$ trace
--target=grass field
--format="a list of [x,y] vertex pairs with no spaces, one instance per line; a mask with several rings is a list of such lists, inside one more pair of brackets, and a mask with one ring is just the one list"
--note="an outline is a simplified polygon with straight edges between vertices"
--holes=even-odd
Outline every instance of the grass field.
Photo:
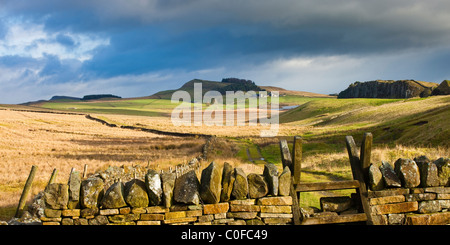
[[[105,101],[77,102],[64,101],[40,103],[32,106],[0,105],[0,220],[9,220],[13,215],[24,184],[32,165],[38,165],[38,174],[34,182],[33,195],[44,188],[54,168],[59,170],[57,182],[66,182],[72,166],[80,171],[86,163],[90,172],[106,168],[111,165],[149,165],[161,169],[188,161],[201,152],[205,140],[201,138],[181,138],[157,135],[146,132],[107,127],[97,122],[86,119],[84,115],[67,115],[8,110],[10,109],[50,111],[65,111],[89,114],[113,124],[142,127],[165,131],[207,134],[217,136],[210,153],[211,159],[221,164],[226,161],[243,168],[246,173],[262,173],[265,162],[275,163],[281,172],[279,140],[285,137],[292,145],[292,136],[299,135],[303,137],[302,181],[308,182],[352,179],[344,139],[345,135],[353,135],[358,145],[364,132],[372,132],[374,136],[372,155],[373,162],[384,160],[392,162],[401,157],[412,158],[425,154],[431,159],[449,156],[450,96],[435,96],[423,99],[362,99],[310,98],[302,96],[288,95],[279,98],[280,105],[299,105],[298,107],[281,113],[278,138],[259,138],[263,126],[173,126],[169,115],[177,105],[166,99],[129,99]],[[300,205],[317,207],[319,196],[331,193],[304,193]]]

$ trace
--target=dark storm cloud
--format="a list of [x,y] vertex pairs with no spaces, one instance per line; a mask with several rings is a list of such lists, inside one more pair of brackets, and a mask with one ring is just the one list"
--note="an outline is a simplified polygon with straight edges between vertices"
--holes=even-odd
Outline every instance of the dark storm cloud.
[[[432,81],[450,76],[448,68],[440,62],[450,59],[450,2],[434,0],[425,1],[417,0],[279,0],[275,1],[263,0],[152,0],[144,1],[136,0],[58,1],[48,0],[36,1],[16,0],[0,2],[0,68],[3,84],[19,77],[28,82],[37,81],[41,84],[62,84],[57,93],[75,83],[80,94],[90,86],[95,87],[107,81],[131,96],[143,96],[157,91],[176,80],[180,85],[193,77],[219,80],[223,77],[240,76],[261,83],[284,86],[293,89],[325,93],[336,92],[355,80],[376,79],[413,78]],[[32,44],[24,43],[20,35],[28,31],[34,35]],[[161,85],[148,89],[144,82],[146,78]],[[30,50],[28,57],[25,49],[19,47],[26,47]],[[320,84],[324,86],[318,87],[309,84]],[[127,88],[127,82],[135,88]],[[138,91],[143,94],[131,94]]]

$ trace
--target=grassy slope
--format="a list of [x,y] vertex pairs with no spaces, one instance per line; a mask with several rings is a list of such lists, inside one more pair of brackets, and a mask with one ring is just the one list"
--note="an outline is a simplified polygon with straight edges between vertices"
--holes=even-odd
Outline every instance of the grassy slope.
[[58,101],[54,102],[46,102],[41,104],[40,107],[44,108],[77,112],[97,113],[130,115],[145,116],[162,116],[167,115],[179,104],[173,103],[169,100],[161,99],[134,99],[130,100],[126,100],[101,101],[87,102],[62,102]]
[[449,128],[450,114],[450,96],[435,96],[424,99],[410,99],[406,100],[400,99],[323,99],[308,102],[295,109],[286,112],[280,115],[280,122],[296,126],[312,125],[313,129],[307,137],[314,138],[340,137],[345,134],[357,132],[371,131],[374,135],[374,141],[382,143],[399,143],[411,145],[449,145],[448,139],[450,136]]

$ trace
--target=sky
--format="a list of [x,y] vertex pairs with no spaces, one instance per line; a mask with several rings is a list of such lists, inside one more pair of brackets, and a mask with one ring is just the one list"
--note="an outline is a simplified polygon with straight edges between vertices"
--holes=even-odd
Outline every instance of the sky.
[[12,104],[50,98],[55,95],[62,95],[80,97],[89,94],[113,94],[124,97],[137,97],[150,95],[161,90],[176,89],[194,78],[217,81],[223,78],[233,77],[252,80],[258,85],[278,86],[286,89],[327,94],[340,92],[356,81],[412,79],[439,83],[450,76],[450,1],[426,0],[270,0],[98,0],[94,1],[76,0],[55,1],[49,0],[0,0],[0,103]]

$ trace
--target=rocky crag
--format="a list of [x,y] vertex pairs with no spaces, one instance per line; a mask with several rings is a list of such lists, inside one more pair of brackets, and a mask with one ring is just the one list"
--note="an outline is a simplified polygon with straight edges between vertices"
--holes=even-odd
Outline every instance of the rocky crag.
[[433,95],[442,95],[449,94],[448,83],[447,79],[440,84],[435,83],[411,80],[374,80],[376,81],[359,82],[351,83],[347,89],[339,93],[338,98],[402,98],[423,97],[427,97]]

